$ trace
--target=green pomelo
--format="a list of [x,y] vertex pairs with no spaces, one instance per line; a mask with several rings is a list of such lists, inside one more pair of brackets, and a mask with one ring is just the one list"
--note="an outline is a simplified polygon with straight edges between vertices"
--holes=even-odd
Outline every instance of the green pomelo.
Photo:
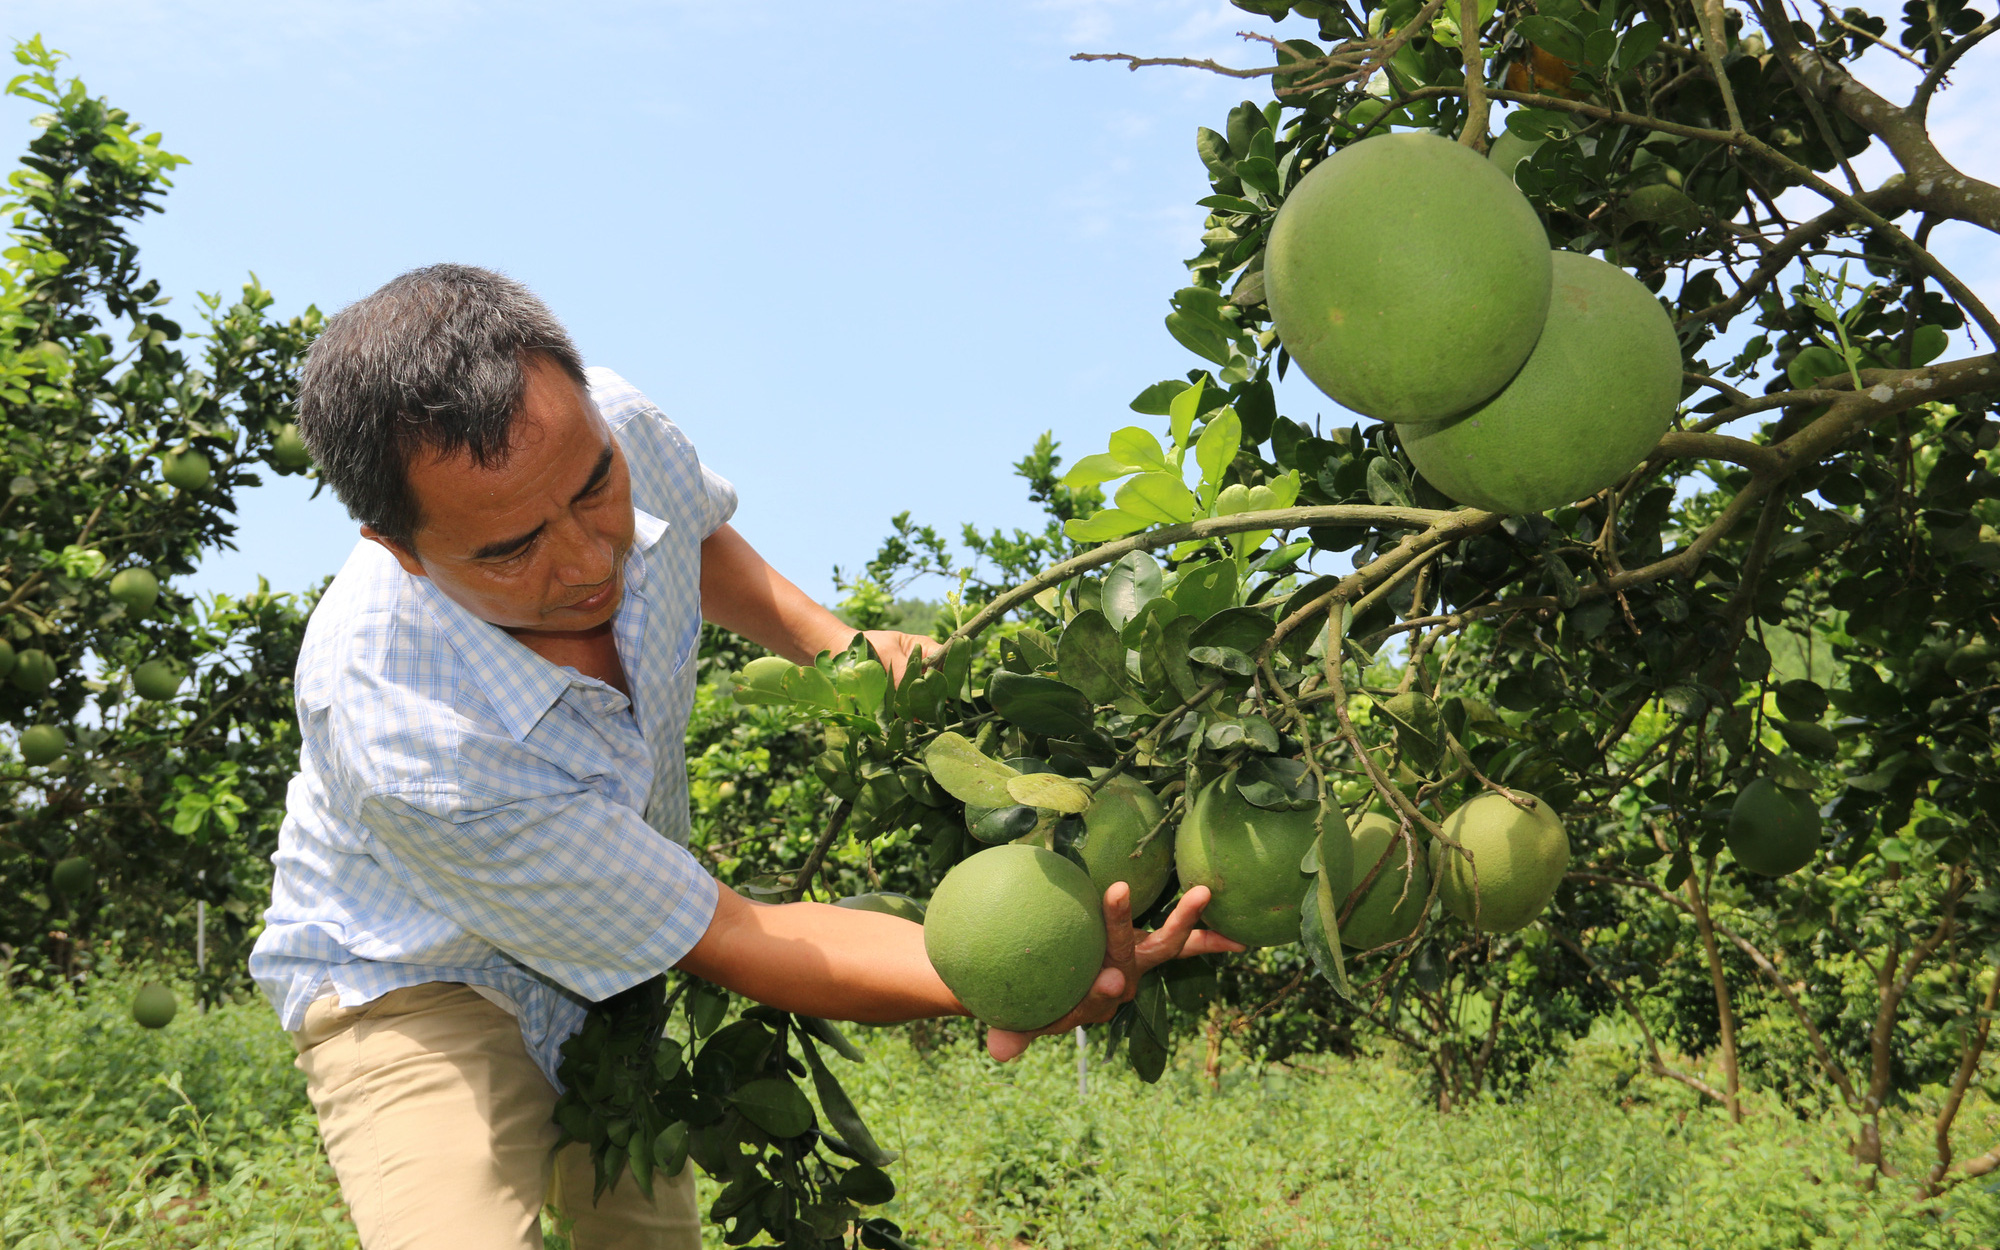
[[1785,876],[1810,862],[1818,852],[1821,836],[1821,816],[1809,796],[1760,778],[1744,788],[1731,808],[1725,836],[1733,856],[1743,868],[1763,876]]
[[1503,129],[1488,148],[1488,158],[1512,180],[1515,176],[1518,163],[1532,156],[1547,139],[1526,139],[1512,131]]
[[70,856],[55,864],[51,876],[51,884],[57,893],[67,898],[78,898],[87,892],[95,880],[94,866],[89,859],[81,856]]
[[1373,136],[1342,149],[1311,170],[1289,194],[1275,219],[1265,254],[1266,289],[1278,335],[1294,360],[1323,392],[1349,409],[1388,421],[1438,421],[1494,396],[1530,355],[1548,311],[1552,278],[1547,237],[1539,219],[1504,171],[1468,148],[1425,131]]
[[1398,822],[1372,811],[1355,823],[1352,834],[1353,853],[1352,886],[1356,889],[1386,853],[1390,855],[1340,931],[1343,944],[1358,950],[1370,950],[1404,938],[1416,930],[1428,900],[1430,876],[1424,857],[1411,854],[1400,838]]
[[1638,221],[1651,222],[1683,229],[1691,229],[1701,223],[1700,210],[1693,200],[1680,190],[1665,182],[1640,186],[1627,197],[1625,208],[1629,215]]
[[164,701],[176,697],[185,678],[185,671],[172,661],[156,659],[143,662],[134,669],[132,676],[134,688],[141,697],[149,700]]
[[38,694],[44,691],[53,683],[55,676],[55,664],[43,650],[31,648],[19,652],[11,677],[12,684],[18,689],[30,694]]
[[[1205,926],[1249,947],[1277,946],[1297,941],[1300,936],[1300,902],[1315,879],[1299,867],[1316,840],[1315,809],[1269,810],[1250,804],[1239,792],[1234,771],[1207,784],[1198,794],[1176,833],[1175,858],[1182,887],[1207,886],[1212,896],[1201,917]],[[1344,817],[1335,803],[1324,804],[1327,841],[1321,849],[1322,867],[1332,881],[1346,882],[1351,868],[1351,846]]]
[[926,952],[941,978],[974,1016],[996,1027],[1023,1031],[1041,1028],[1061,1018],[1081,1001],[1102,967],[1107,941],[1100,894],[1083,868],[1054,852],[1035,846],[1007,845],[983,850],[955,866],[938,886],[927,909],[924,931]]
[[2000,647],[1983,641],[1967,643],[1956,649],[1945,662],[1945,671],[1955,678],[1963,678],[1977,674],[1990,667],[2000,658]]
[[177,1013],[177,1000],[171,990],[155,981],[143,985],[135,995],[132,1005],[132,1014],[135,1021],[142,1026],[149,1029],[163,1028],[172,1021]]
[[295,423],[286,423],[274,436],[272,444],[273,457],[279,465],[291,469],[302,469],[310,463],[310,454]]
[[1472,856],[1471,862],[1440,841],[1431,845],[1432,872],[1439,876],[1439,894],[1446,907],[1468,924],[1474,924],[1475,897],[1478,903],[1476,929],[1490,933],[1512,933],[1533,921],[1553,898],[1569,862],[1569,842],[1561,820],[1547,803],[1535,798],[1533,811],[1523,810],[1499,794],[1486,793],[1454,810],[1441,827],[1445,836],[1461,844]]
[[67,749],[69,744],[66,736],[60,728],[52,725],[41,724],[28,727],[21,731],[18,743],[19,752],[24,762],[30,766],[42,766],[57,760]]
[[1621,268],[1571,252],[1555,252],[1555,292],[1540,339],[1522,369],[1495,397],[1448,421],[1400,426],[1397,433],[1414,466],[1438,489],[1461,504],[1511,514],[1540,512],[1585,498],[1622,478],[1650,452],[1674,418],[1682,388],[1682,357],[1672,322],[1649,291]]
[[199,451],[189,450],[184,452],[168,453],[162,457],[162,476],[166,482],[182,490],[196,490],[208,485],[211,474],[211,466],[206,456]]
[[148,569],[135,567],[121,570],[111,578],[108,589],[111,597],[132,612],[143,612],[151,609],[157,600],[159,592],[159,584],[156,576]]
[[886,892],[876,892],[857,895],[836,900],[834,905],[849,909],[870,911],[893,916],[920,924],[924,922],[926,910],[921,902],[903,894]]
[[1078,849],[1099,896],[1118,880],[1129,884],[1131,915],[1141,916],[1157,902],[1174,867],[1173,839],[1164,829],[1134,858],[1138,844],[1160,824],[1165,812],[1158,799],[1138,780],[1122,773],[1100,789],[1083,815],[1085,831]]

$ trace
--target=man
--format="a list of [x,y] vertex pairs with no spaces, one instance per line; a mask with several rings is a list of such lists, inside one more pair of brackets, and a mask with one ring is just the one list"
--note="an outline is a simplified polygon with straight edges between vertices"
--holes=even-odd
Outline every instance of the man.
[[[573,1144],[551,1160],[557,1050],[594,1002],[675,967],[776,1007],[837,1019],[888,1022],[964,1012],[927,962],[919,925],[822,904],[756,905],[717,884],[689,854],[683,744],[703,617],[796,661],[849,645],[855,633],[779,575],[727,524],[736,496],[656,407],[609,371],[585,369],[562,327],[527,290],[493,272],[442,264],[401,276],[330,320],[301,377],[298,424],[324,478],[359,522],[363,538],[312,617],[296,671],[302,766],[289,791],[270,909],[250,966],[292,1033],[331,1160],[367,1250],[537,1246],[545,1198],[573,1222],[577,1248],[699,1246],[691,1168],[646,1200],[629,1181],[594,1203],[587,1152]],[[1160,932],[1136,940],[1123,885],[1106,895],[1112,953],[1086,1000],[1048,1032],[1107,1018],[1145,970],[1179,954],[1235,948],[1213,933],[1190,934],[1207,892],[1192,891]],[[907,634],[868,635],[894,671],[935,645]],[[991,1030],[988,1049],[1003,1061],[1022,1051],[1029,1036]]]

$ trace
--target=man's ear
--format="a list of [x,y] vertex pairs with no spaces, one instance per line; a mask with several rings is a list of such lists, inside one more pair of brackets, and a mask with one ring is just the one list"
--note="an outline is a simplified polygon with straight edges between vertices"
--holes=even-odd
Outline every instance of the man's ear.
[[360,528],[361,536],[380,545],[390,552],[406,572],[416,577],[427,577],[428,573],[411,547],[401,541],[383,534],[364,523]]

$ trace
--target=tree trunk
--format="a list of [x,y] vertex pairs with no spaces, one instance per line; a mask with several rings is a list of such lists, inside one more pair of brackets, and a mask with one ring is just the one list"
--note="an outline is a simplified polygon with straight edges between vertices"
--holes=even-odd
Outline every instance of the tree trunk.
[[1742,1123],[1742,1115],[1736,1030],[1732,1002],[1705,898],[1692,873],[1683,884],[1695,916],[1718,1007],[1721,1055],[1720,1060],[1723,1069],[1725,1104],[1733,1123]]

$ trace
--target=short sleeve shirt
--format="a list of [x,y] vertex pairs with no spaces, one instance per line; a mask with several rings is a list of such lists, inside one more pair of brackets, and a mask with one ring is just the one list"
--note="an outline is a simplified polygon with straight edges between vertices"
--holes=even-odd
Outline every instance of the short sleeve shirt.
[[288,1029],[301,1028],[309,1003],[330,991],[347,1007],[426,981],[456,981],[495,992],[513,1005],[530,1053],[554,1082],[560,1044],[580,1027],[588,1006],[676,965],[708,927],[718,886],[691,855],[684,750],[700,633],[700,543],[734,513],[735,490],[701,463],[687,437],[637,390],[606,369],[589,370],[590,392],[630,465],[636,531],[613,629],[632,696],[545,659],[403,570],[377,543],[360,541],[310,618],[295,677],[301,752],[274,858],[273,898],[249,965]]

